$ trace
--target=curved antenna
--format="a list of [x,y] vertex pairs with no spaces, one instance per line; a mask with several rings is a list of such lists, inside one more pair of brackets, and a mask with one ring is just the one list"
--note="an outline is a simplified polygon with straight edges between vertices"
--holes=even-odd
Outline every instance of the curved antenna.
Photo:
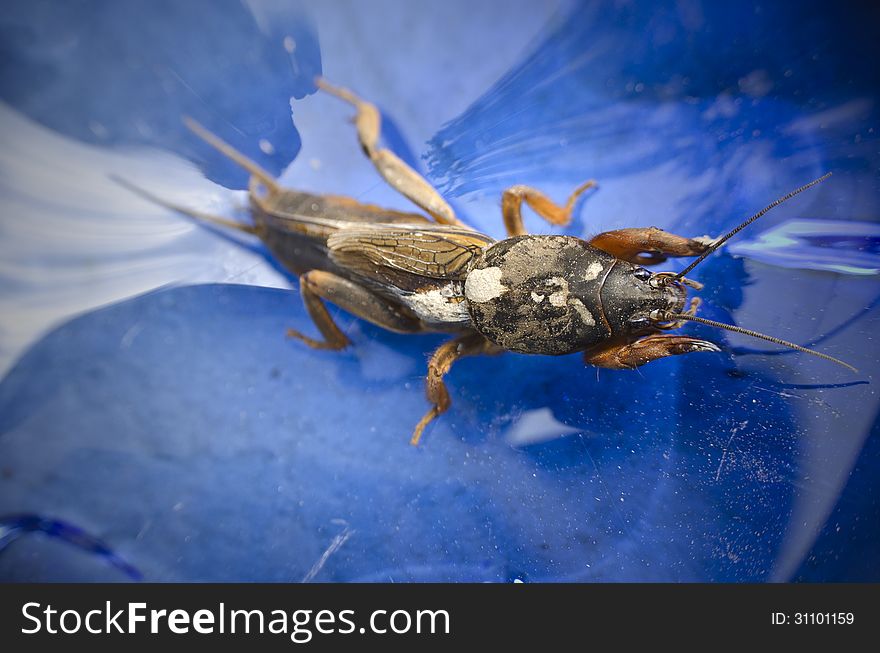
[[833,174],[829,172],[821,177],[799,188],[776,200],[767,206],[747,220],[719,239],[714,242],[711,247],[707,250],[683,270],[674,276],[672,280],[678,281],[713,253],[727,241],[746,227],[764,215],[772,209],[802,192],[823,181]]
[[697,322],[705,325],[730,331],[746,335],[767,341],[790,348],[794,350],[821,358],[840,365],[854,372],[858,372],[857,368],[841,360],[823,353],[812,350],[790,342],[785,340],[740,327],[719,322],[712,320],[683,313],[675,313],[663,312],[660,317],[664,322],[667,318],[671,319]]

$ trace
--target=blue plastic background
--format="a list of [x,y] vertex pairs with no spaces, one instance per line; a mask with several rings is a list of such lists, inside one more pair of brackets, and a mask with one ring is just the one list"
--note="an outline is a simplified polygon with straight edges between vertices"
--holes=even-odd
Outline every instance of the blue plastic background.
[[[793,352],[766,354],[763,345],[691,325],[686,330],[725,344],[725,353],[660,361],[628,374],[586,369],[578,357],[546,358],[511,355],[462,361],[449,376],[454,408],[435,423],[418,449],[406,445],[412,426],[426,408],[421,385],[425,358],[441,337],[393,335],[337,312],[356,347],[343,354],[312,351],[283,338],[285,328],[312,329],[295,293],[249,286],[211,285],[166,288],[83,315],[56,329],[25,353],[0,386],[0,578],[22,580],[209,580],[326,581],[487,580],[878,580],[878,454],[874,335],[880,321],[877,279],[779,267],[718,254],[700,268],[706,315],[814,345],[857,365],[858,375]],[[648,223],[687,234],[720,233],[784,192],[832,169],[833,179],[766,218],[769,225],[789,216],[877,221],[879,201],[876,10],[814,2],[760,6],[688,2],[517,4],[515,20],[492,20],[506,5],[455,3],[441,11],[400,4],[339,3],[339,21],[314,20],[315,5],[271,5],[272,22],[262,24],[240,3],[29,3],[12,4],[0,22],[2,100],[66,136],[106,146],[147,142],[192,159],[215,181],[240,189],[246,177],[179,127],[179,114],[192,114],[276,173],[283,170],[311,134],[297,132],[297,103],[320,70],[381,104],[389,145],[424,171],[473,225],[500,238],[499,193],[511,183],[532,183],[559,197],[587,176],[599,179],[602,189],[582,203],[571,235]],[[520,60],[472,98],[459,76],[490,66],[468,53],[523,39]],[[389,197],[359,160],[350,162],[360,198],[379,201]],[[375,36],[396,31],[431,41],[412,53]],[[548,416],[541,431],[523,444],[523,416]],[[445,103],[468,107],[443,125],[429,121]],[[350,125],[341,123],[325,145],[354,140]],[[283,145],[269,158],[255,145],[261,137]],[[293,59],[279,45],[286,34],[296,36]],[[431,51],[455,51],[448,66]],[[85,127],[92,119],[106,127],[100,136]],[[533,231],[550,230],[530,217]]]

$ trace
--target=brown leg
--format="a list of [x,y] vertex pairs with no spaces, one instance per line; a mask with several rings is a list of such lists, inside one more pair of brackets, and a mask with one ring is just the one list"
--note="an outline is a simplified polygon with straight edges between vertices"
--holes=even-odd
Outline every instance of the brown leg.
[[438,223],[454,225],[466,228],[470,228],[458,220],[450,206],[424,178],[389,150],[376,148],[381,129],[381,117],[377,108],[371,103],[364,101],[348,89],[332,85],[319,76],[316,81],[319,88],[353,105],[357,110],[355,121],[358,137],[365,154],[369,157],[380,174],[393,188],[430,214]]
[[502,213],[507,233],[509,237],[524,235],[528,233],[524,226],[521,210],[523,200],[540,216],[552,224],[562,226],[568,225],[571,219],[571,211],[578,198],[582,193],[596,185],[595,180],[589,180],[574,190],[563,207],[558,205],[541,192],[533,188],[522,185],[513,186],[504,191],[502,198]]
[[720,352],[718,346],[708,341],[679,335],[665,334],[663,335],[651,335],[631,343],[617,343],[591,349],[584,352],[584,359],[586,363],[599,367],[611,369],[633,369],[650,362],[665,357],[703,351],[710,352]]
[[428,373],[426,377],[426,392],[428,400],[433,404],[432,408],[425,414],[415,427],[410,443],[417,446],[427,425],[450,407],[451,401],[446,387],[443,378],[457,360],[465,356],[489,353],[495,349],[493,345],[482,336],[478,334],[473,333],[458,337],[443,344],[433,353],[428,365]]
[[314,270],[300,276],[300,288],[303,302],[310,316],[322,335],[324,340],[314,339],[290,328],[287,335],[301,340],[312,347],[320,349],[341,350],[351,343],[334,322],[322,300],[325,299],[361,318],[389,330],[406,333],[417,332],[423,329],[421,322],[415,318],[405,313],[403,309],[387,299],[378,296],[361,286],[328,272]]
[[601,233],[589,241],[591,245],[621,259],[643,265],[650,265],[663,262],[670,256],[678,257],[697,256],[705,252],[712,245],[712,239],[707,237],[692,239],[672,234],[655,227],[647,228],[629,228]]

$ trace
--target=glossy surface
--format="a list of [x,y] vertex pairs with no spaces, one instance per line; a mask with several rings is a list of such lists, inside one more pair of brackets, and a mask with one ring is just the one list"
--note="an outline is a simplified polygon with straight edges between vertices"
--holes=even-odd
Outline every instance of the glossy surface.
[[[307,3],[293,11],[283,3],[252,2],[199,11],[199,3],[134,5],[126,12],[85,7],[60,17],[48,2],[20,4],[3,17],[4,49],[0,122],[0,313],[0,346],[8,372],[0,385],[0,578],[33,580],[472,580],[878,580],[878,401],[874,389],[880,290],[875,275],[831,273],[797,244],[801,265],[791,264],[791,251],[715,255],[691,275],[705,283],[703,315],[812,345],[858,366],[856,376],[823,361],[694,325],[684,331],[719,342],[726,351],[657,362],[631,373],[586,369],[578,357],[499,356],[461,361],[449,378],[454,405],[413,449],[407,435],[426,407],[422,389],[425,357],[441,337],[393,335],[336,312],[355,347],[344,354],[311,351],[282,337],[286,328],[312,329],[290,283],[252,242],[240,243],[133,198],[105,177],[113,171],[194,207],[234,216],[245,178],[178,128],[178,115],[189,112],[275,171],[285,184],[410,210],[363,161],[341,102],[308,92],[313,71],[353,88],[383,109],[389,146],[423,169],[467,221],[497,238],[502,234],[499,193],[514,182],[535,185],[560,200],[585,178],[597,178],[600,190],[581,202],[571,236],[649,223],[687,235],[719,234],[782,194],[831,169],[833,178],[770,214],[743,234],[745,243],[791,219],[846,221],[834,243],[843,260],[859,266],[873,249],[880,206],[875,11],[827,4],[718,8],[717,3],[385,5]],[[531,215],[526,225],[539,234],[553,231]]]

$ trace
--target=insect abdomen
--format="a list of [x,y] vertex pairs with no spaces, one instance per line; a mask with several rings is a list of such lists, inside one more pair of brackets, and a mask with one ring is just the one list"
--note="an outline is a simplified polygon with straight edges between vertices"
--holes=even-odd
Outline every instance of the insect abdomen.
[[462,281],[451,281],[422,288],[414,292],[402,292],[397,296],[398,300],[408,308],[421,320],[426,324],[441,329],[445,326],[457,329],[468,326],[471,320],[464,294]]

